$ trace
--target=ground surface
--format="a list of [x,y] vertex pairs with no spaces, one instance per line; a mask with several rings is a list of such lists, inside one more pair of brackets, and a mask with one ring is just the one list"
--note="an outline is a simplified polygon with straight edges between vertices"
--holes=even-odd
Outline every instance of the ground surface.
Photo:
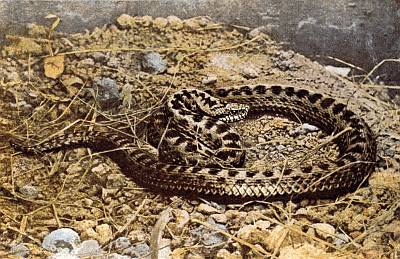
[[[327,72],[323,67],[293,52],[281,50],[280,46],[263,34],[240,32],[236,29],[211,22],[204,17],[182,21],[176,18],[164,19],[136,18],[121,15],[116,24],[73,35],[58,34],[40,26],[30,25],[30,37],[9,36],[10,44],[2,48],[0,64],[0,149],[0,255],[12,256],[9,250],[19,243],[25,243],[34,259],[52,254],[41,247],[42,240],[50,231],[63,227],[71,228],[78,232],[82,240],[95,239],[102,245],[104,256],[117,253],[135,257],[144,257],[158,248],[172,252],[173,258],[263,258],[268,256],[285,258],[341,258],[363,257],[376,258],[393,258],[400,248],[400,110],[392,103],[384,87],[374,87],[356,84]],[[335,200],[315,199],[296,202],[268,202],[264,201],[235,205],[223,205],[201,200],[189,200],[184,197],[160,195],[153,191],[143,189],[124,176],[116,165],[106,157],[92,154],[89,150],[83,148],[35,157],[18,154],[8,145],[8,136],[13,135],[34,143],[65,129],[69,130],[80,126],[82,121],[95,121],[99,114],[105,115],[133,111],[139,119],[145,117],[147,111],[158,104],[164,95],[176,89],[188,87],[200,88],[253,83],[278,82],[319,91],[341,99],[366,120],[378,137],[378,161],[376,170],[365,185],[354,192],[339,197]],[[238,123],[237,127],[245,139],[245,145],[248,150],[248,167],[299,160],[325,139],[322,133],[283,119],[265,117],[255,121]],[[120,236],[129,238],[134,249],[122,251],[110,244]],[[318,149],[313,159],[335,156],[335,148]],[[161,242],[157,238],[157,234],[162,236]]]

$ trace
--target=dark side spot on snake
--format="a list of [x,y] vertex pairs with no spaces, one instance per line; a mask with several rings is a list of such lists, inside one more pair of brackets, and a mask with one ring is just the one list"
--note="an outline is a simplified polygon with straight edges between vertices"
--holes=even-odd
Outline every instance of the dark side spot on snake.
[[329,164],[327,163],[321,162],[316,165],[321,169],[326,170],[330,169],[329,168]]
[[293,96],[294,92],[295,92],[293,87],[286,87],[285,90],[286,95],[290,97],[291,96]]
[[253,177],[257,174],[256,173],[255,171],[246,171],[246,177],[252,178]]
[[333,98],[328,97],[328,98],[323,99],[321,102],[321,107],[325,109],[326,109],[332,105],[335,101]]
[[271,171],[264,171],[263,174],[265,177],[269,177],[268,178],[273,176],[273,172]]
[[187,143],[186,148],[185,146],[185,151],[188,152],[193,152],[197,150],[197,146],[195,144],[191,143]]
[[347,149],[347,152],[352,153],[357,153],[362,154],[364,152],[364,148],[360,145],[358,144],[356,145],[355,145],[349,149]]
[[294,170],[290,168],[286,168],[288,169],[283,170],[283,175],[286,175],[284,176],[290,175],[293,171]]
[[237,134],[233,133],[229,133],[222,137],[223,140],[240,141],[240,136]]
[[233,177],[234,177],[239,174],[239,172],[235,170],[229,170],[228,172],[228,176]]
[[207,120],[205,124],[205,128],[208,130],[210,130],[215,124],[215,122],[211,120]]
[[265,94],[266,92],[266,86],[264,85],[258,85],[256,86],[255,86],[254,90],[255,90],[257,94]]
[[337,105],[336,103],[332,109],[332,111],[335,115],[341,113],[344,109],[346,106],[342,103],[337,103]]
[[309,95],[309,91],[305,89],[298,89],[300,90],[296,91],[296,96],[299,98],[303,98]]
[[221,134],[227,131],[229,131],[230,127],[228,124],[224,123],[221,123],[217,125],[216,133],[219,134]]
[[253,92],[249,86],[242,86],[240,89],[240,91],[246,94],[247,95],[252,95],[253,93]]
[[216,92],[218,96],[223,97],[229,96],[228,95],[229,93],[230,92],[224,89],[218,89]]
[[[342,119],[347,121],[351,120],[351,116],[352,117],[355,115],[354,112],[353,112],[349,110],[346,110],[342,113],[341,117]],[[359,124],[358,122],[357,124]]]
[[204,116],[201,114],[195,114],[194,116],[193,114],[193,119],[195,122],[199,122],[203,120]]
[[[197,174],[198,172],[202,170],[202,168],[200,167],[192,167],[191,170],[192,175],[193,174]],[[201,176],[203,175],[199,175],[197,176]]]
[[314,104],[315,103],[320,99],[322,98],[322,95],[317,93],[311,95],[309,95],[308,98],[310,102]]
[[208,174],[213,175],[217,175],[221,170],[222,169],[216,168],[209,168],[208,170]]
[[311,166],[302,166],[301,169],[302,172],[305,173],[311,173],[313,167]]
[[280,94],[282,91],[282,87],[278,85],[274,85],[272,86],[271,87],[271,92],[276,95],[280,95]]

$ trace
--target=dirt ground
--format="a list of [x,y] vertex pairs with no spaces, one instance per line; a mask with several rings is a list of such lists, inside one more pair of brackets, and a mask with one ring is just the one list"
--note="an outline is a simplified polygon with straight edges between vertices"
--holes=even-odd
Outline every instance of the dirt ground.
[[[344,78],[328,73],[323,66],[291,51],[286,51],[265,34],[216,23],[204,17],[181,20],[175,17],[164,18],[136,17],[121,15],[114,24],[75,34],[56,33],[57,17],[51,26],[28,24],[29,36],[8,35],[9,44],[1,48],[0,77],[0,256],[14,258],[9,249],[22,242],[30,249],[30,258],[41,258],[52,254],[41,247],[42,240],[50,231],[64,227],[73,228],[80,236],[81,240],[94,239],[102,245],[102,255],[92,258],[105,258],[114,253],[143,258],[155,254],[157,249],[170,251],[173,258],[399,258],[400,247],[400,110],[385,86],[355,83],[353,78]],[[333,199],[311,199],[295,202],[281,202],[256,201],[242,204],[220,204],[200,199],[161,195],[154,190],[143,189],[125,176],[110,159],[82,148],[38,156],[29,156],[18,153],[8,145],[10,135],[34,143],[65,130],[71,130],[102,117],[111,118],[111,114],[131,114],[138,120],[145,118],[149,109],[160,104],[166,94],[181,88],[204,88],[229,85],[263,83],[278,82],[306,88],[331,95],[348,103],[349,107],[365,119],[377,135],[378,155],[376,170],[363,186],[356,191]],[[300,124],[278,118],[264,117],[256,121],[240,122],[236,126],[244,138],[248,154],[248,167],[297,160],[327,138],[320,131],[302,130]],[[111,244],[119,237],[127,237],[136,249],[140,244],[148,253],[121,251]],[[313,160],[336,155],[334,146],[317,151]]]

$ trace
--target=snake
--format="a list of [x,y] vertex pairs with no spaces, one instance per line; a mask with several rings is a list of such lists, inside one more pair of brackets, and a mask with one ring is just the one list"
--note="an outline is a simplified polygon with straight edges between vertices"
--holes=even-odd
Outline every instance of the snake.
[[[219,87],[201,90],[197,89],[183,89],[175,91],[149,119],[147,131],[149,145],[158,151],[151,150],[131,137],[115,131],[103,130],[81,131],[63,134],[29,146],[21,141],[11,141],[11,145],[17,150],[27,154],[39,154],[67,148],[88,147],[96,151],[103,151],[117,163],[125,175],[151,191],[164,193],[235,199],[259,199],[268,200],[307,196],[318,197],[326,194],[347,192],[360,186],[375,169],[377,146],[374,134],[366,122],[345,104],[330,96],[303,88],[280,84],[257,84]],[[232,125],[233,122],[258,118],[264,115],[269,115],[286,118],[295,122],[308,123],[316,126],[329,135],[338,134],[333,140],[338,148],[338,156],[332,160],[323,161],[310,165],[301,165],[274,170],[268,169],[253,169],[245,167],[245,152],[241,138]]]

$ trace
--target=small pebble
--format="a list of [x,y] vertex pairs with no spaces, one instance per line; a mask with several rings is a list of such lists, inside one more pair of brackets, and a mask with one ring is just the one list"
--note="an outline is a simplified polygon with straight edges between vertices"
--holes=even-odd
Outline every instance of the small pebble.
[[30,198],[36,198],[38,195],[38,189],[37,191],[36,187],[29,185],[25,185],[21,187],[20,188],[19,190],[21,194]]
[[206,214],[218,213],[222,212],[221,211],[207,204],[203,203],[201,203],[198,207],[198,209],[197,207],[198,212]]
[[213,214],[209,216],[215,221],[215,222],[223,224],[227,222],[227,216],[224,214]]
[[97,240],[101,243],[99,244],[104,244],[111,240],[112,238],[112,230],[110,225],[106,224],[102,224],[95,227],[95,228],[97,235]]
[[45,237],[42,243],[43,248],[52,252],[65,252],[69,253],[70,252],[80,243],[80,239],[78,233],[77,234],[74,230],[67,228],[61,228],[51,232],[46,236]]
[[118,86],[116,81],[110,78],[104,77],[100,78],[95,78],[94,81],[95,86],[94,90],[98,93],[97,98],[97,100],[101,107],[105,109],[113,107],[117,105],[119,101],[119,95]]
[[123,250],[131,246],[132,245],[130,240],[126,237],[120,237],[111,243],[112,248],[118,251]]
[[111,189],[114,188],[120,189],[126,185],[126,181],[125,177],[121,174],[111,174],[107,176],[106,187]]
[[165,72],[167,69],[167,64],[166,62],[159,53],[155,52],[150,52],[141,56],[140,62],[142,70],[150,73],[157,74]]
[[205,85],[209,85],[213,84],[217,82],[217,77],[214,75],[209,75],[203,79],[202,82]]
[[246,66],[242,68],[241,74],[247,79],[253,79],[259,77],[259,73],[256,68],[255,68],[251,66]]
[[127,255],[122,255],[115,253],[113,253],[109,255],[108,254],[106,258],[109,259],[132,259],[132,257]]
[[340,246],[349,242],[349,237],[346,235],[341,233],[337,233],[339,234],[336,234],[333,242],[336,246]]
[[167,19],[172,29],[179,30],[183,28],[183,21],[179,18],[175,16],[168,16]]
[[30,253],[31,253],[29,248],[24,244],[23,243],[19,243],[19,244],[12,246],[10,250],[10,253],[18,257],[27,258],[29,257]]
[[97,240],[85,240],[76,248],[71,252],[73,254],[81,257],[92,256],[100,255],[102,254],[102,250]]
[[330,238],[334,237],[335,233],[335,229],[332,225],[325,223],[315,223],[310,226],[314,228],[315,228],[317,234],[325,239],[330,237]]
[[144,257],[149,255],[150,253],[150,247],[145,243],[141,243],[134,246],[133,249],[134,252],[137,257]]
[[153,27],[160,29],[167,27],[168,23],[168,20],[166,18],[160,17],[158,17],[154,19],[153,23]]
[[66,253],[60,252],[61,253],[57,253],[47,258],[49,259],[81,259],[78,256]]

